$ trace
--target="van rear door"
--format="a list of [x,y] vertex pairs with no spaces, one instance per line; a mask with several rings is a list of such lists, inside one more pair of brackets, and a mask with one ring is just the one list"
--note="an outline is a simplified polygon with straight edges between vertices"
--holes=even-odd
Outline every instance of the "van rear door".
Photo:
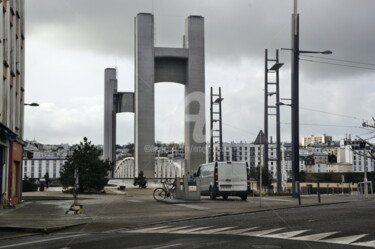
[[247,170],[246,163],[244,162],[219,162],[218,171],[218,183],[219,191],[247,191]]

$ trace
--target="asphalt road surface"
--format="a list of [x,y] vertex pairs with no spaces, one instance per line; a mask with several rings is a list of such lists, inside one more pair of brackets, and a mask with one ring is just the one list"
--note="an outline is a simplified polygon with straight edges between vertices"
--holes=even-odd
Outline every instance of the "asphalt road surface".
[[220,217],[163,223],[154,226],[140,227],[129,230],[122,229],[98,233],[59,233],[41,236],[34,236],[0,241],[0,249],[5,248],[78,248],[82,249],[107,248],[153,248],[157,249],[168,248],[249,248],[270,249],[285,248],[289,249],[316,248],[344,249],[367,248],[375,248],[375,200],[329,205],[287,209],[275,211],[258,212],[238,215],[225,215]]

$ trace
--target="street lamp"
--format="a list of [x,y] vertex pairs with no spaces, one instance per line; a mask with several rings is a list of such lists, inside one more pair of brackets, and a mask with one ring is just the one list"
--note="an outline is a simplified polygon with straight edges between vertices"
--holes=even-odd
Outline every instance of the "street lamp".
[[304,53],[325,54],[323,55],[332,54],[332,51],[328,50],[320,51],[315,51],[299,50],[299,15],[297,12],[297,0],[294,0],[294,11],[292,15],[292,43],[291,41],[292,49],[287,49],[283,48],[280,50],[288,50],[292,51],[291,56],[291,88],[292,104],[290,105],[292,110],[292,119],[291,123],[292,137],[292,193],[295,198],[299,197],[299,192],[297,189],[299,185],[299,55]]
[[40,105],[37,103],[29,103],[31,104],[27,103],[24,103],[25,106],[31,106],[36,107]]

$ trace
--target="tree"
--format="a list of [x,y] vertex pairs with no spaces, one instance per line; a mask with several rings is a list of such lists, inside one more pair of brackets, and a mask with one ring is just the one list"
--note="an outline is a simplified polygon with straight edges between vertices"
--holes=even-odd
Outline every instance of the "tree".
[[[262,167],[262,186],[269,187],[272,183],[273,178],[272,174],[268,171],[267,167]],[[254,176],[255,180],[260,181],[259,177],[260,175],[260,168],[258,165],[255,170],[255,174]]]
[[107,182],[106,177],[109,171],[114,169],[114,163],[107,160],[104,161],[100,159],[101,152],[85,137],[84,137],[82,142],[75,148],[72,155],[67,157],[67,160],[63,166],[60,171],[60,180],[63,187],[69,187],[74,185],[74,172],[77,167],[78,173],[78,183],[79,185],[78,192],[90,191],[94,190],[99,191],[103,189]]

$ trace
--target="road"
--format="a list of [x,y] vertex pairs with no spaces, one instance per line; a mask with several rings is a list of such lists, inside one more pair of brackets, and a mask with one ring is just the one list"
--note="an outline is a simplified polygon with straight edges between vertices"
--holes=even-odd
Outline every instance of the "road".
[[156,248],[160,249],[165,248],[257,248],[267,249],[286,248],[290,249],[313,248],[348,249],[363,248],[375,248],[375,200],[299,208],[292,208],[275,211],[258,212],[236,215],[225,215],[220,217],[173,222],[168,222],[154,226],[140,227],[133,229],[122,229],[97,233],[59,233],[42,236],[36,236],[0,241],[0,248],[78,248],[82,249],[107,248]]

